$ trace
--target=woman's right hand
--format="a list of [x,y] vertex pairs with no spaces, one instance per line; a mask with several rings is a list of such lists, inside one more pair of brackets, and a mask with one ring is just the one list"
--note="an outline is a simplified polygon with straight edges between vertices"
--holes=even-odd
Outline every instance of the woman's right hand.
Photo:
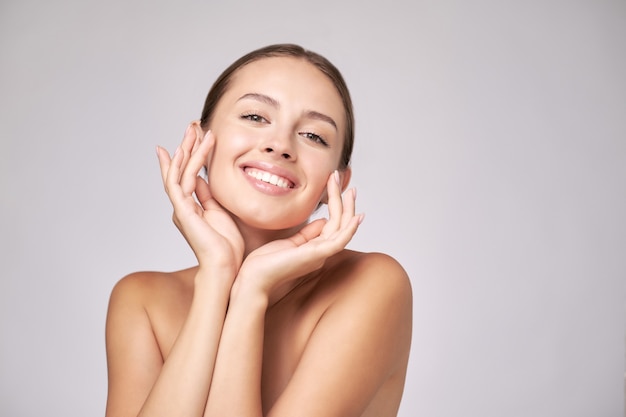
[[198,123],[194,122],[188,126],[181,144],[171,158],[165,149],[157,146],[157,151],[164,187],[174,209],[173,221],[183,235],[197,257],[201,269],[205,267],[227,269],[234,278],[242,262],[244,247],[243,239],[239,230],[229,213],[212,197],[209,184],[202,178],[198,174],[207,161],[216,140],[210,131],[202,138],[203,132]]

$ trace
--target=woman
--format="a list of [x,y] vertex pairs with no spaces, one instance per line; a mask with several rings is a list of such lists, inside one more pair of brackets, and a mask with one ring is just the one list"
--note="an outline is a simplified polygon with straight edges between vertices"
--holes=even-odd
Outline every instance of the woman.
[[[412,295],[406,271],[391,257],[377,253],[361,253],[345,249],[364,217],[355,213],[356,190],[345,191],[352,174],[349,165],[353,139],[353,119],[350,95],[339,71],[326,58],[295,45],[274,45],[251,52],[231,65],[217,80],[208,95],[201,119],[190,124],[181,143],[172,157],[160,146],[157,150],[164,186],[174,208],[174,221],[197,257],[198,266],[175,272],[138,272],[121,279],[111,294],[106,330],[109,379],[107,416],[324,416],[395,416],[402,396],[411,339]],[[320,204],[328,204],[328,219],[307,221]],[[205,167],[208,182],[197,175]]]

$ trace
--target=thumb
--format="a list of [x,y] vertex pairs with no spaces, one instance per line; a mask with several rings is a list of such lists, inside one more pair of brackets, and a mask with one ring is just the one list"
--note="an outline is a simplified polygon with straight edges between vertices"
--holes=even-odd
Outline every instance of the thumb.
[[320,218],[310,223],[303,227],[300,231],[290,238],[290,239],[296,246],[300,246],[313,239],[319,236],[322,232],[323,228],[327,222],[327,219]]

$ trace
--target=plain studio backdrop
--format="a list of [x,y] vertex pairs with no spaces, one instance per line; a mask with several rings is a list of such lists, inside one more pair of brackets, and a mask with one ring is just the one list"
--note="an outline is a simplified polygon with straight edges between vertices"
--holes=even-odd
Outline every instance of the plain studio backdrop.
[[195,258],[171,222],[171,207],[162,188],[155,151],[157,143],[173,151],[190,121],[198,117],[207,91],[219,72],[243,53],[271,43],[294,42],[325,55],[341,69],[353,94],[357,123],[353,184],[359,189],[358,209],[368,214],[350,248],[386,252],[397,258],[410,274],[414,291],[414,331],[411,360],[400,416],[622,417],[624,402],[624,326],[626,298],[626,3],[622,1],[474,1],[452,0],[367,2],[355,0],[283,1],[55,1],[3,0],[0,4],[0,123],[1,144],[0,416],[103,416],[106,394],[104,327],[109,293],[119,278],[135,270],[172,270],[192,265]]

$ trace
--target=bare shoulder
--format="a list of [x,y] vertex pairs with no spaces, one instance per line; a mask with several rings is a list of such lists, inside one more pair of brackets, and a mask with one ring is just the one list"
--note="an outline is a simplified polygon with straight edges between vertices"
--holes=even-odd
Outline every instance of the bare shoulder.
[[134,333],[140,329],[148,336],[154,339],[162,356],[167,357],[169,351],[187,313],[193,296],[193,279],[195,268],[171,272],[144,271],[131,273],[119,280],[114,287],[110,297],[107,318],[107,336],[111,339],[117,336],[124,337],[124,333]]
[[[412,291],[408,274],[396,259],[383,253],[365,253],[345,250],[328,259],[316,280],[311,280],[309,286],[303,285],[303,301],[289,318],[289,329],[293,329],[293,323],[302,323],[309,330],[302,339],[306,341],[302,353],[298,358],[298,365],[285,391],[275,405],[276,415],[287,415],[303,403],[324,404],[325,415],[373,417],[396,416],[402,395],[410,350],[412,330]],[[300,320],[300,312],[310,320]]]
[[[396,259],[384,253],[367,253],[351,251],[345,251],[331,268],[335,271],[328,276],[328,282],[335,282],[334,295],[326,313],[328,317],[339,323],[347,319],[350,326],[355,326],[353,320],[357,316],[359,325],[369,337],[380,340],[384,340],[385,344],[378,347],[378,353],[387,352],[389,369],[395,369],[401,372],[406,363],[410,349],[412,334],[413,299],[410,279],[406,271]],[[371,340],[363,340],[363,344],[373,345]]]
[[[355,326],[354,318],[357,318],[359,325],[367,335],[389,342],[387,346],[379,348],[388,350],[391,362],[397,360],[396,365],[403,363],[409,353],[412,333],[413,297],[410,279],[406,271],[396,259],[384,253],[367,253],[351,251],[345,251],[331,261],[327,272],[319,286],[328,288],[321,291],[326,293],[328,303],[325,314],[326,318],[339,326],[347,319],[347,326]],[[371,345],[371,340],[362,342]]]
[[127,305],[140,305],[144,307],[148,307],[159,301],[162,297],[172,298],[172,296],[181,295],[193,290],[191,269],[171,272],[145,271],[134,272],[125,276],[116,283],[111,292],[110,302],[114,303],[118,301],[122,301]]
[[412,300],[412,289],[408,274],[399,262],[389,255],[377,252],[366,253],[346,250],[330,262],[328,276],[331,280],[337,282],[338,288],[341,294],[347,297],[364,298],[366,302],[371,299],[387,299],[396,302],[403,301],[410,304]]

